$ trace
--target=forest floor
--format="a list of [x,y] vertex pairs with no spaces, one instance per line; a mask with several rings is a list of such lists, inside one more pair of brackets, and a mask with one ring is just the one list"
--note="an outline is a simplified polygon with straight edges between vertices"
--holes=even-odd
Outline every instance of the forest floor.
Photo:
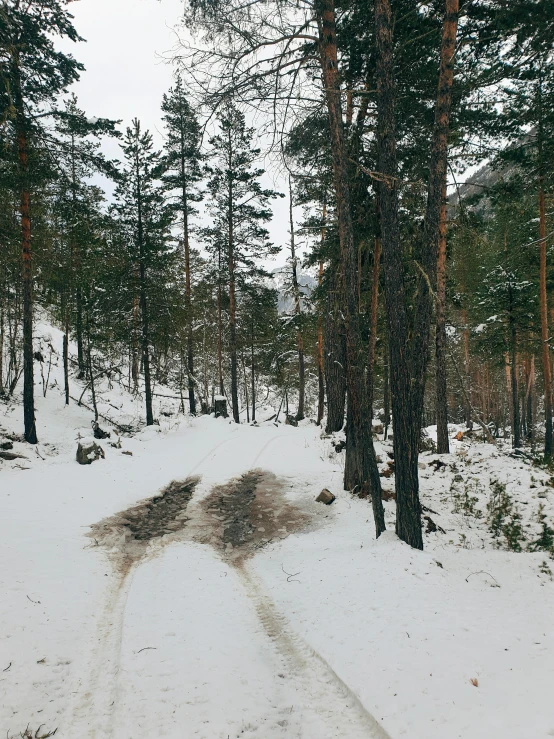
[[[554,653],[552,560],[548,551],[540,515],[552,520],[554,493],[548,472],[510,454],[508,449],[465,439],[454,441],[451,455],[422,454],[420,471],[425,520],[425,551],[414,551],[395,538],[390,442],[376,441],[386,496],[387,533],[375,541],[370,504],[341,490],[343,456],[312,422],[296,428],[266,421],[254,426],[208,417],[179,417],[166,404],[162,424],[132,434],[100,441],[106,456],[87,467],[75,463],[76,439],[90,434],[91,413],[75,403],[64,408],[56,366],[46,396],[37,398],[39,444],[36,449],[17,441],[22,408],[16,404],[1,407],[0,442],[13,438],[13,452],[24,457],[0,462],[0,577],[0,736],[19,736],[27,726],[39,735],[55,730],[61,739],[248,738],[354,739],[361,737],[428,739],[537,739],[554,736]],[[116,385],[101,392],[102,407],[116,419],[133,417],[135,401]],[[330,507],[314,501],[324,486],[338,497]],[[52,329],[48,336],[56,347],[59,338]]]

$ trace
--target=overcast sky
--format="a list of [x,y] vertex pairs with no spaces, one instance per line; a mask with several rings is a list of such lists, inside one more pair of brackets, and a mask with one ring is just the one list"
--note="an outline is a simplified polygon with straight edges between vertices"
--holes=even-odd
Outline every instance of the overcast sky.
[[[132,117],[138,117],[145,128],[151,129],[158,147],[162,144],[160,116],[161,95],[172,85],[172,66],[161,59],[175,46],[176,36],[172,30],[179,20],[184,0],[79,0],[69,5],[78,34],[86,39],[86,43],[65,45],[86,68],[73,90],[79,98],[79,104],[89,117],[95,116],[122,120],[122,127],[129,125]],[[275,202],[275,216],[269,227],[273,242],[282,246],[288,239],[288,199],[280,199]],[[267,176],[264,185],[284,190],[286,182],[276,180],[272,174]],[[108,155],[117,156],[119,148],[115,142],[109,142],[105,148]],[[277,264],[284,264],[285,254],[277,258]]]

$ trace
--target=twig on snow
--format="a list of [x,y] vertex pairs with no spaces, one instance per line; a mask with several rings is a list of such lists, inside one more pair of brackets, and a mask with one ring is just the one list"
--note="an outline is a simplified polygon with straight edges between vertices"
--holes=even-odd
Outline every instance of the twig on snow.
[[36,601],[32,600],[28,595],[26,596],[29,601],[35,604],[39,604],[42,602],[38,601]]
[[489,573],[485,571],[477,571],[469,574],[465,579],[466,583],[472,575],[480,574],[484,574],[488,576],[494,580],[495,584],[490,587],[501,587],[496,578]]
[[283,565],[282,566],[281,564],[282,570],[287,576],[287,582],[301,582],[298,580],[292,579],[290,578],[295,578],[296,575],[300,574],[301,571],[296,573],[289,573],[285,571]]
[[8,666],[4,669],[3,668],[3,672],[5,672],[9,670],[12,665],[12,662],[10,662]]
[[143,651],[148,650],[153,650],[158,649],[155,647],[146,647],[139,650],[138,650],[137,654]]

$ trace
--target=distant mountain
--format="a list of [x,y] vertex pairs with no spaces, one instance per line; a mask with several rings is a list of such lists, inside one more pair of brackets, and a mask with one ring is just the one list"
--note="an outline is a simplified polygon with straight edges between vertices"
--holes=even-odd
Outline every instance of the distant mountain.
[[[271,276],[268,280],[268,285],[278,290],[278,307],[279,313],[292,313],[294,310],[294,300],[291,291],[291,270],[289,265],[286,265],[272,269]],[[316,276],[298,269],[298,280],[301,294],[309,298],[317,284]]]

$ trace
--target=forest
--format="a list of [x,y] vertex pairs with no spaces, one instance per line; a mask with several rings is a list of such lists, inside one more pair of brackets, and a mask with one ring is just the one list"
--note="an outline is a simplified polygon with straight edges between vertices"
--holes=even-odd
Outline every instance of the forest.
[[[374,540],[391,530],[413,551],[427,549],[429,534],[437,532],[437,513],[422,498],[430,464],[451,469],[455,513],[485,521],[496,548],[543,553],[540,573],[553,575],[545,557],[554,556],[554,526],[541,501],[533,520],[537,535],[525,534],[518,509],[528,503],[492,476],[486,510],[476,511],[479,471],[460,493],[455,456],[477,444],[504,465],[528,465],[531,489],[554,474],[552,333],[554,320],[554,1],[542,0],[186,0],[174,30],[175,45],[162,60],[172,68],[172,85],[159,94],[162,145],[138,118],[116,121],[81,107],[77,82],[88,73],[78,59],[82,38],[72,13],[73,0],[0,0],[0,428],[4,462],[41,454],[57,444],[55,413],[86,412],[96,440],[145,434],[177,417],[190,424],[190,445],[200,444],[193,424],[222,417],[226,426],[282,428],[328,444],[340,464],[339,490],[359,511]],[[108,410],[113,387],[137,410],[132,422]],[[280,242],[270,229],[277,206],[287,217]],[[60,350],[36,329],[45,324],[59,332]],[[359,736],[349,727],[331,737]],[[302,462],[301,440],[291,456]],[[325,736],[313,729],[297,736]]]

